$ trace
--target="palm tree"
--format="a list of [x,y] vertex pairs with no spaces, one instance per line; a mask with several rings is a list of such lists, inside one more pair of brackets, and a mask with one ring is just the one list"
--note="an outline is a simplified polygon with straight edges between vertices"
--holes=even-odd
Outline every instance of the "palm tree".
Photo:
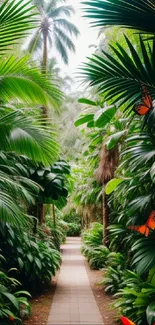
[[105,186],[110,180],[114,178],[114,175],[118,165],[119,158],[119,154],[118,145],[116,145],[113,149],[109,150],[108,150],[106,145],[103,145],[103,147],[101,151],[100,159],[100,163],[98,168],[95,172],[96,179],[97,179],[99,183],[103,186],[102,192],[103,198],[103,243],[104,245],[108,245],[109,241],[109,232],[108,227],[110,223],[109,214],[109,210],[107,194],[106,196],[105,191]]
[[[41,0],[34,0],[34,3],[37,7],[39,11],[40,15],[40,24],[31,38],[28,47],[30,52],[36,51],[39,49],[41,49],[43,53],[42,61],[44,72],[47,68],[47,63],[48,53],[51,48],[59,54],[60,54],[65,64],[69,63],[68,62],[68,50],[75,52],[75,46],[72,40],[72,37],[77,37],[79,34],[77,27],[67,19],[74,11],[73,7],[66,5],[65,0],[47,0],[49,1]],[[60,3],[64,3],[64,5],[60,5]]]
[[[56,141],[54,132],[51,132],[51,125],[45,125],[44,120],[27,117],[23,112],[15,107],[12,102],[20,104],[50,105],[58,107],[62,98],[62,94],[55,83],[53,83],[35,67],[31,66],[27,57],[18,60],[15,56],[7,57],[6,52],[9,46],[16,44],[18,40],[28,34],[28,30],[33,28],[36,22],[33,11],[34,7],[30,6],[30,1],[14,1],[10,1],[6,0],[0,7],[0,48],[1,54],[5,54],[5,58],[0,57],[0,95],[1,99],[0,118],[0,132],[1,136],[0,155],[0,172],[1,176],[0,185],[0,215],[1,221],[10,222],[17,225],[25,216],[19,204],[19,199],[33,202],[32,192],[37,190],[37,185],[27,179],[29,177],[22,177],[22,172],[25,170],[21,163],[19,169],[19,164],[15,157],[21,155],[33,160],[37,164],[47,165],[52,163],[57,159],[58,149],[58,145]],[[12,153],[13,159],[9,157]]]

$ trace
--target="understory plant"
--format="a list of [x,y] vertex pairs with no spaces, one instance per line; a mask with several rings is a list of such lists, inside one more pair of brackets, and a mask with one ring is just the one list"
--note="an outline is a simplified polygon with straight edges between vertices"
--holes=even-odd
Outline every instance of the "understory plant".
[[67,223],[67,236],[72,236],[70,237],[74,236],[72,237],[76,236],[79,236],[81,232],[81,225],[74,222],[70,223]]
[[94,269],[100,269],[104,267],[106,263],[107,257],[110,252],[108,248],[107,247],[102,245],[103,233],[103,227],[101,224],[97,223],[93,223],[90,228],[82,233],[83,243],[81,250],[84,256],[87,257],[90,267]]
[[13,272],[17,271],[17,269],[11,269],[7,271],[6,270],[6,260],[2,254],[0,254],[0,324],[8,324],[12,321],[16,324],[22,324],[22,320],[24,317],[29,315],[30,311],[30,306],[28,302],[28,298],[31,298],[30,294],[26,291],[20,290],[19,291],[15,290],[21,286],[21,283],[16,279],[11,276]]
[[[70,209],[70,207],[68,210],[68,205],[64,211],[63,220],[65,221],[67,228],[67,236],[79,236],[81,233],[81,216],[78,214],[77,213],[74,208]],[[69,206],[69,203],[68,204]]]
[[106,262],[106,265],[104,269],[104,276],[101,281],[100,284],[104,286],[104,290],[105,292],[113,294],[118,292],[119,289],[123,288],[124,284],[123,283],[126,270],[127,266],[127,263],[125,257],[121,253],[117,252],[112,252],[108,254]]
[[[9,225],[1,225],[1,236],[0,243],[4,255],[7,260],[7,266],[10,268],[14,268],[18,269],[17,276],[23,287],[27,289],[32,292],[39,291],[46,285],[50,283],[53,275],[55,274],[59,267],[61,260],[60,254],[55,248],[53,244],[50,240],[43,240],[38,236],[32,234],[30,230],[26,232],[22,229],[18,230],[14,228]],[[11,259],[9,258],[11,254]]]
[[45,219],[45,224],[49,229],[49,235],[52,241],[55,246],[56,249],[60,250],[60,248],[61,244],[65,243],[66,239],[67,229],[68,229],[67,224],[60,218],[62,217],[57,214],[56,223],[56,225],[54,225],[51,215],[47,215]]
[[120,313],[123,314],[134,321],[138,325],[143,325],[147,324],[152,325],[155,320],[155,315],[154,311],[155,303],[154,304],[155,298],[155,287],[153,284],[149,283],[149,279],[145,280],[135,272],[127,270],[124,274],[124,280],[122,284],[122,287],[115,296],[118,297],[117,302],[114,304],[116,308],[119,308]]

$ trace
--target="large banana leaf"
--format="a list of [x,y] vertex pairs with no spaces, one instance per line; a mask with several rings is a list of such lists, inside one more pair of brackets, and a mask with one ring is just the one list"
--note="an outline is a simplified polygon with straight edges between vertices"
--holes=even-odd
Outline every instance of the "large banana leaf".
[[120,107],[122,104],[124,108],[128,108],[133,106],[137,101],[140,101],[142,96],[141,91],[141,84],[145,84],[152,92],[153,97],[154,96],[155,82],[155,50],[154,43],[150,44],[145,43],[140,37],[139,43],[136,49],[135,48],[127,37],[125,37],[126,43],[126,47],[122,47],[118,42],[114,48],[111,44],[112,55],[107,52],[103,51],[103,55],[99,55],[95,54],[91,57],[87,63],[85,63],[81,69],[81,76],[84,81],[89,82],[89,86],[97,86],[97,90],[102,94],[103,93],[106,101],[107,100],[114,104],[117,103]]
[[32,1],[28,0],[22,1],[24,0],[5,0],[0,6],[0,53],[4,52],[4,50],[8,50],[10,45],[13,45],[17,43],[17,40],[22,38],[27,34],[29,30],[35,27],[36,23],[36,14],[34,11],[34,6],[32,6]]
[[155,34],[155,4],[153,0],[105,0],[107,1],[99,0],[89,0],[82,3],[87,7],[83,10],[86,12],[85,16],[91,19],[92,26],[96,26],[100,27],[107,26],[118,26],[135,29],[147,33]]

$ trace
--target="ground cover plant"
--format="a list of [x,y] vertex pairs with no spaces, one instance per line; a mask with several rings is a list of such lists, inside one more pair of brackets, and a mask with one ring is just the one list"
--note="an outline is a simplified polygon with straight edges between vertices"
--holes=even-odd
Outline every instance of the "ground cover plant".
[[[37,291],[41,291],[44,285],[50,284],[52,276],[54,276],[59,267],[61,260],[60,254],[54,247],[53,241],[48,240],[48,238],[44,239],[44,241],[36,235],[31,234],[33,233],[22,232],[8,225],[6,225],[1,227],[1,239],[0,243],[2,250],[5,255],[7,259],[7,265],[9,269],[18,268],[17,276],[19,280],[22,284],[24,288],[26,288],[33,293]],[[12,258],[9,259],[10,254]]]
[[21,290],[17,291],[16,288],[20,288],[21,284],[17,279],[12,277],[11,274],[14,271],[11,269],[7,271],[6,266],[6,260],[2,254],[0,254],[0,304],[1,308],[0,313],[0,324],[4,324],[5,320],[5,324],[9,324],[11,320],[12,321],[16,324],[21,324],[22,322],[21,318],[22,319],[25,315],[29,315],[30,311],[30,306],[28,302],[28,298],[30,298],[30,294],[26,291]]

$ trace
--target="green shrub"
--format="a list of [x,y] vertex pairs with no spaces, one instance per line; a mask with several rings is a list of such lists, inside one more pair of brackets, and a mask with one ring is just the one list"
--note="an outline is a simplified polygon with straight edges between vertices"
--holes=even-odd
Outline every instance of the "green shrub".
[[23,232],[23,229],[19,230],[15,229],[8,225],[4,226],[2,231],[2,235],[0,239],[0,245],[2,248],[3,254],[5,255],[7,262],[9,268],[16,267],[19,271],[18,276],[19,280],[25,288],[32,292],[37,290],[41,290],[43,286],[49,284],[51,280],[51,278],[59,267],[61,259],[60,254],[57,250],[51,247],[51,242],[47,241],[44,241],[30,233]]
[[81,233],[81,218],[76,212],[74,209],[69,210],[63,217],[63,221],[64,220],[68,228],[67,232],[67,236],[79,236]]
[[46,216],[46,226],[48,226],[50,230],[51,234],[50,233],[51,239],[52,241],[55,246],[56,249],[60,250],[60,246],[66,241],[66,236],[68,228],[67,224],[61,218],[57,218],[56,222],[56,226],[54,226],[53,221],[51,217],[52,216]]
[[20,287],[20,282],[15,279],[16,278],[10,277],[7,275],[12,271],[17,271],[15,270],[9,270],[9,272],[6,272],[2,267],[2,261],[6,262],[5,258],[1,255],[0,256],[0,324],[7,325],[8,323],[9,325],[11,320],[14,321],[14,324],[22,324],[21,318],[26,314],[28,315],[30,312],[30,307],[28,302],[27,297],[30,297],[30,294],[26,291],[16,291],[16,287]]
[[110,252],[107,247],[106,247],[102,245],[103,235],[103,225],[99,223],[95,222],[96,223],[92,223],[89,229],[84,231],[83,230],[82,236],[84,244],[83,245],[81,249],[82,252],[85,257],[87,257],[90,267],[94,269],[100,269],[104,267],[106,262],[107,257]]
[[67,236],[79,236],[81,232],[81,226],[80,224],[72,223],[67,223],[68,230],[67,231]]
[[72,223],[81,224],[81,216],[77,214],[75,210],[74,209],[70,209],[72,210],[66,211],[68,212],[63,215],[63,220],[68,223]]
[[107,265],[105,269],[104,270],[104,276],[101,282],[99,283],[102,285],[104,285],[104,291],[110,293],[114,294],[114,293],[118,292],[119,289],[123,288],[123,284],[125,271],[126,267],[126,260],[124,256],[120,253],[111,252],[107,257],[106,264]]
[[[152,322],[146,320],[152,319],[153,316],[155,316],[154,309],[155,305],[155,285],[151,284],[146,281],[143,281],[143,280],[137,273],[127,270],[124,275],[124,281],[122,285],[124,288],[119,290],[119,293],[114,296],[119,297],[115,305],[116,308],[119,308],[121,314],[122,314],[130,319],[132,319],[136,324],[137,325],[148,325],[146,324],[152,325]],[[155,322],[155,317],[154,318],[153,322],[154,320]]]
[[124,279],[124,270],[121,269],[121,266],[117,266],[116,268],[109,266],[104,269],[105,273],[105,275],[100,283],[102,285],[104,285],[104,291],[109,293],[113,294],[117,292],[118,292],[118,290],[122,288],[122,282]]
[[100,269],[104,267],[107,259],[109,252],[108,248],[102,245],[103,246],[98,246],[94,247],[94,246],[83,245],[81,249],[82,252],[85,257],[87,257],[88,261],[89,264],[92,269]]
[[99,223],[96,222],[91,224],[90,229],[86,230],[82,233],[82,236],[84,244],[89,245],[95,246],[100,245],[102,245],[103,235],[103,225]]

